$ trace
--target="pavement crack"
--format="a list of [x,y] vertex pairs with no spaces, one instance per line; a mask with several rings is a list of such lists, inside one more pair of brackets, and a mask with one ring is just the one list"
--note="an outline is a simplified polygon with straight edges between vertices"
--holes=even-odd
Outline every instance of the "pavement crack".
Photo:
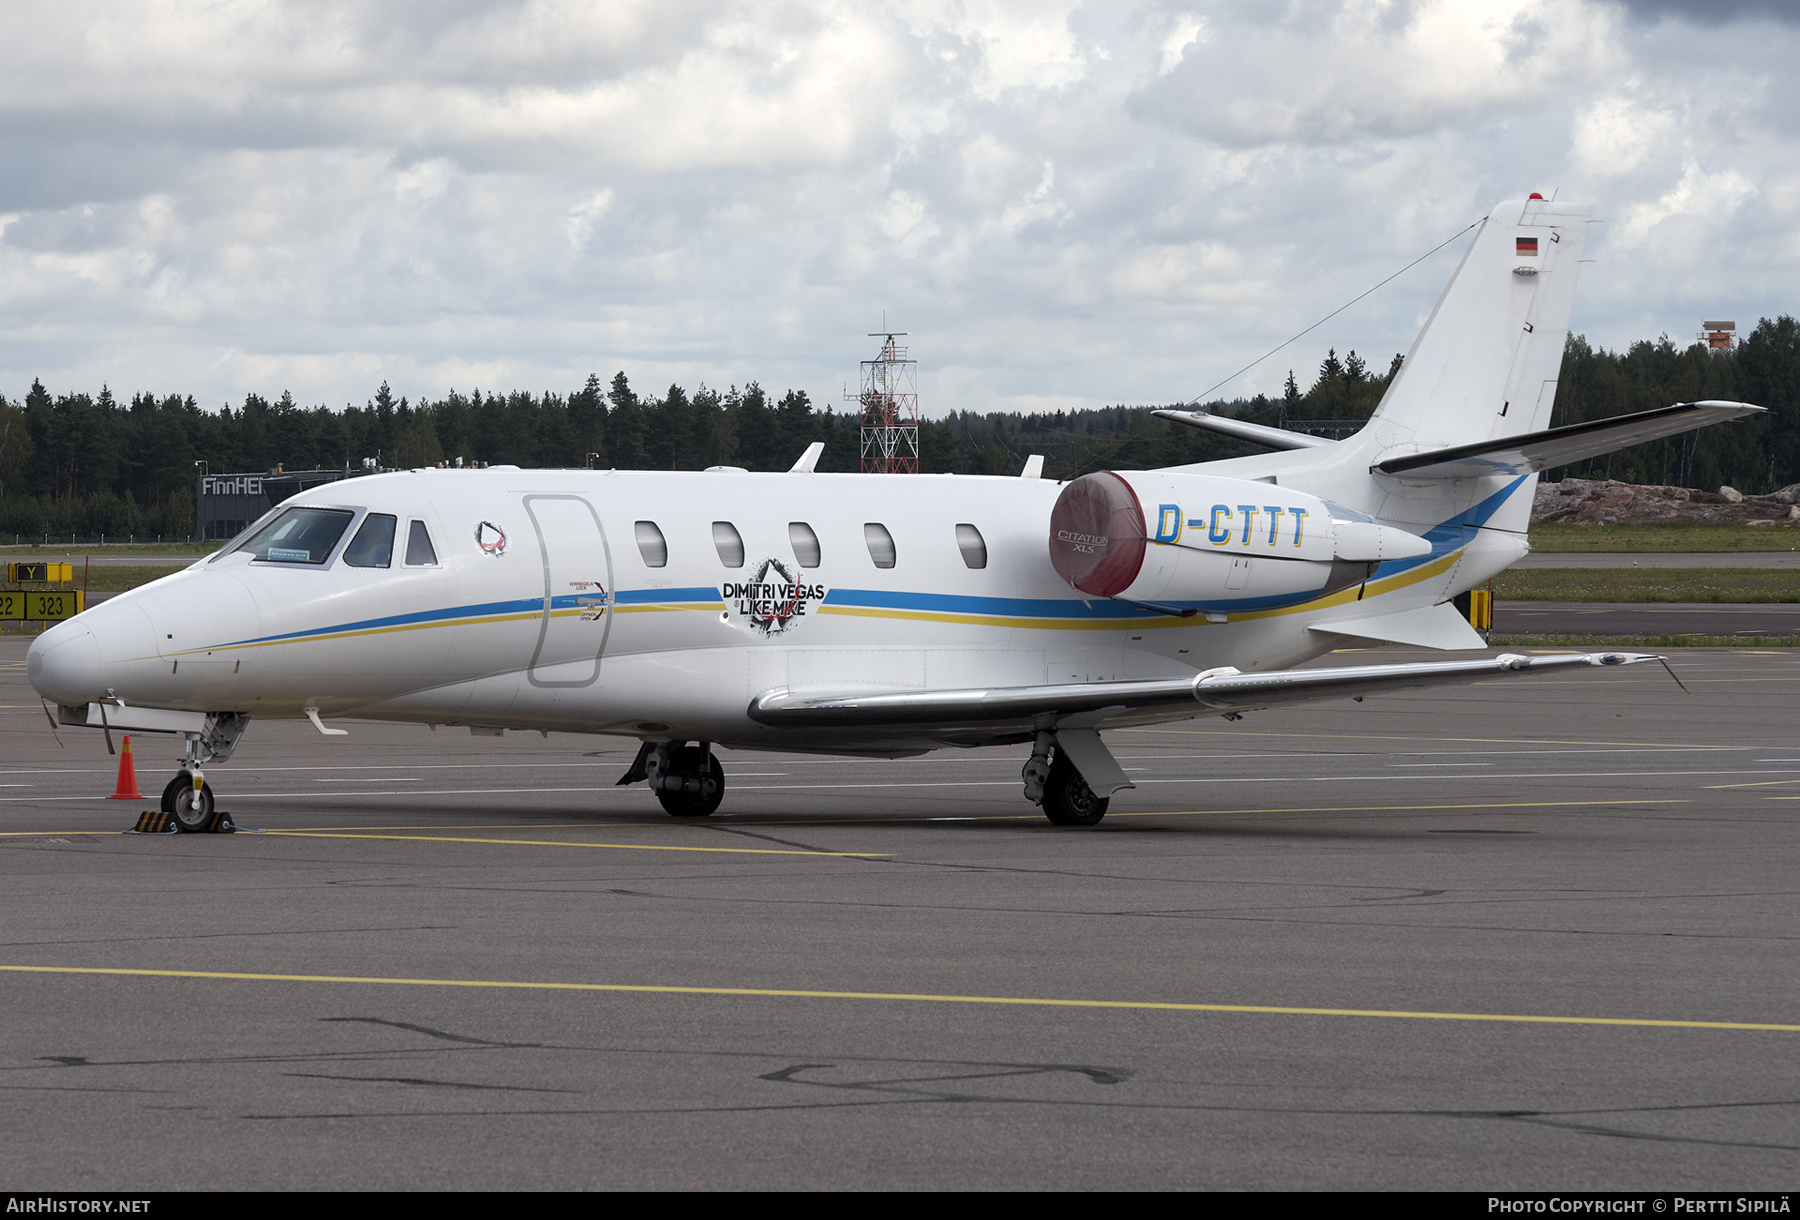
[[1745,1140],[1734,1140],[1644,1132],[1603,1126],[1597,1124],[1563,1121],[1544,1116],[1511,1114],[1496,1112],[1482,1117],[1500,1118],[1520,1123],[1603,1137],[1665,1143],[1800,1152],[1800,1145],[1787,1145]]
[[[761,834],[737,827],[720,824],[712,824],[704,828],[722,833],[737,835],[808,851],[835,854],[836,849],[830,848],[771,835]],[[849,859],[860,859],[860,857],[850,856]]]
[[436,1080],[411,1077],[370,1077],[289,1072],[281,1075],[292,1078],[330,1080],[344,1082],[391,1084],[440,1088],[487,1091],[559,1094],[574,1094],[577,1090],[542,1087],[519,1086]]
[[887,1077],[841,1080],[819,1079],[799,1075],[810,1070],[833,1068],[836,1064],[800,1063],[758,1077],[776,1083],[808,1085],[828,1089],[894,1094],[904,1097],[955,1103],[1008,1100],[960,1091],[952,1091],[941,1086],[983,1081],[1009,1080],[1066,1073],[1084,1077],[1095,1084],[1111,1086],[1121,1083],[1132,1074],[1127,1070],[1068,1064],[1027,1064],[955,1065],[983,1067],[988,1070],[960,1071],[910,1077]]
[[544,1049],[544,1044],[494,1041],[490,1039],[455,1034],[416,1024],[379,1018],[352,1016],[319,1018],[323,1022],[369,1024],[405,1030],[448,1042],[502,1049]]

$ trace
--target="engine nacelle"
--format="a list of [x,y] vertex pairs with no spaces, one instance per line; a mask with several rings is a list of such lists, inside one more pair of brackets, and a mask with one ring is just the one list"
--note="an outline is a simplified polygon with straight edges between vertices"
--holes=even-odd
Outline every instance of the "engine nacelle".
[[1267,483],[1202,475],[1108,471],[1083,476],[1066,485],[1052,512],[1049,545],[1054,569],[1079,592],[1172,610],[1222,612],[1270,609],[1300,604],[1364,581],[1382,561],[1429,555],[1430,542],[1302,492]]

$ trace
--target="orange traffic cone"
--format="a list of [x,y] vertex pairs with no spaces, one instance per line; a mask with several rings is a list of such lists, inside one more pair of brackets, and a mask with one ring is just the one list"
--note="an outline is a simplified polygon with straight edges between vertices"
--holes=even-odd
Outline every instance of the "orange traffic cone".
[[147,799],[138,790],[130,738],[127,734],[123,739],[118,775],[115,793],[106,799],[143,800]]

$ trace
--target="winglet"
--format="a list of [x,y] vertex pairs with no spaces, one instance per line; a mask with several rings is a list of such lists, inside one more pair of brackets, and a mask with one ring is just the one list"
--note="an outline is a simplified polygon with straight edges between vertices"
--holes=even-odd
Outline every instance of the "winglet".
[[789,473],[813,473],[824,448],[824,443],[815,441],[807,446],[805,450],[790,469]]
[[1021,478],[1030,479],[1037,479],[1042,477],[1042,473],[1044,461],[1044,455],[1038,454],[1033,454],[1028,456],[1020,475]]

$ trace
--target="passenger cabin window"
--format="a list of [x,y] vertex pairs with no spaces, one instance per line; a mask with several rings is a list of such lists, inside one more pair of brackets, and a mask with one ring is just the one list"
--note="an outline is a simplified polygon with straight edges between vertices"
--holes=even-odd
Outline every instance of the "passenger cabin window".
[[811,526],[803,522],[791,522],[788,527],[791,546],[798,562],[802,568],[818,568],[821,562],[821,547],[817,536]]
[[973,569],[984,569],[987,563],[987,550],[984,539],[975,525],[967,523],[958,523],[955,528],[956,540],[966,567]]
[[740,534],[732,523],[724,521],[716,521],[711,525],[714,544],[723,565],[728,568],[740,568],[744,566],[745,558],[745,547]]
[[895,568],[897,555],[895,543],[891,534],[883,524],[870,522],[864,525],[865,542],[875,567],[882,569]]
[[370,513],[344,552],[344,562],[350,566],[387,569],[391,564],[397,521],[395,515]]
[[406,566],[436,566],[438,562],[425,522],[418,520],[411,520],[405,560]]
[[634,523],[635,540],[645,565],[652,568],[661,568],[666,566],[668,558],[667,545],[663,533],[653,521],[641,520]]
[[255,532],[236,549],[251,554],[254,559],[277,563],[323,565],[355,516],[350,510],[295,507],[285,511]]

